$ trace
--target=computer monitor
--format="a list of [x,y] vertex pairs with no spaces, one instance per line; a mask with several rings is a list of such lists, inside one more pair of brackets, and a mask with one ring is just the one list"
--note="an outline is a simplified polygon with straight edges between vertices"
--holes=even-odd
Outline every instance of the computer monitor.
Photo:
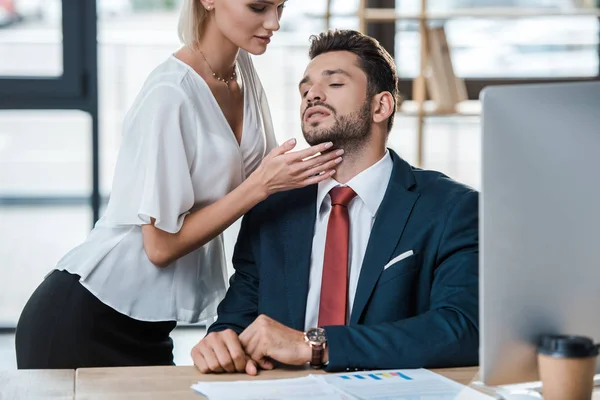
[[541,334],[571,334],[588,336],[600,342],[600,82],[585,82],[487,87],[482,93],[482,187],[480,207],[480,349],[481,379],[488,385],[506,384],[537,380],[536,344]]

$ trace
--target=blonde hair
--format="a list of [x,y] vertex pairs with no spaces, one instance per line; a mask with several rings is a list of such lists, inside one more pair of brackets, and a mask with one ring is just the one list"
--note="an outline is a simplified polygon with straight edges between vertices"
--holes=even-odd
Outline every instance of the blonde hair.
[[198,44],[202,35],[205,21],[208,15],[207,11],[203,6],[200,0],[184,0],[181,8],[178,26],[178,35],[180,40],[186,47],[195,48]]

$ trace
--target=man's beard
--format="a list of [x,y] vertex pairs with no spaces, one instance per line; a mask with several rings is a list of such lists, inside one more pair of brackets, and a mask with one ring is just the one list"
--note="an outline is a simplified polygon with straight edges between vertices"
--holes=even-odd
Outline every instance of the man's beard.
[[358,111],[342,116],[338,117],[334,109],[330,106],[320,103],[314,105],[320,105],[332,111],[335,122],[333,126],[326,129],[310,128],[310,123],[303,123],[302,128],[303,134],[308,144],[312,146],[321,143],[332,142],[334,148],[343,149],[346,154],[355,152],[363,147],[369,139],[371,135],[371,102],[368,98]]

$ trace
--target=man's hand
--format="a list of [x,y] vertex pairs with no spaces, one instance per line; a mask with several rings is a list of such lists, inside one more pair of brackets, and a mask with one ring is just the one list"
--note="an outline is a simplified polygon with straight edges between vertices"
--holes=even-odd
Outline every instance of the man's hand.
[[[258,375],[257,363],[248,357],[244,351],[237,333],[230,329],[224,331],[211,333],[199,342],[191,351],[191,355],[195,365],[202,373],[245,372],[250,375]],[[264,369],[273,369],[273,363],[268,360],[263,360],[258,364]]]
[[257,319],[240,334],[239,338],[248,355],[256,362],[261,363],[272,359],[288,365],[302,365],[310,362],[312,353],[310,346],[304,340],[304,333],[299,331],[294,330],[264,315],[260,315]]

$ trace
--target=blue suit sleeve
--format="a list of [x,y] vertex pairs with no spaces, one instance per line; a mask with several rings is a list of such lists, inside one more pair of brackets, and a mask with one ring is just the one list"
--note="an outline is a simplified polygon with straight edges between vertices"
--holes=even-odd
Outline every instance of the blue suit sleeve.
[[254,257],[252,249],[252,242],[250,232],[251,219],[252,211],[243,218],[240,230],[234,251],[233,259],[234,273],[230,279],[230,286],[224,299],[220,304],[217,311],[218,315],[217,321],[208,329],[208,333],[231,329],[239,334],[256,319],[258,311],[258,296],[259,282],[258,269]]
[[479,340],[478,307],[478,192],[470,191],[462,195],[449,212],[440,239],[428,311],[412,318],[375,325],[337,326],[325,327],[328,339],[329,361],[326,370],[331,372],[354,369],[428,368],[437,367],[477,365]]

